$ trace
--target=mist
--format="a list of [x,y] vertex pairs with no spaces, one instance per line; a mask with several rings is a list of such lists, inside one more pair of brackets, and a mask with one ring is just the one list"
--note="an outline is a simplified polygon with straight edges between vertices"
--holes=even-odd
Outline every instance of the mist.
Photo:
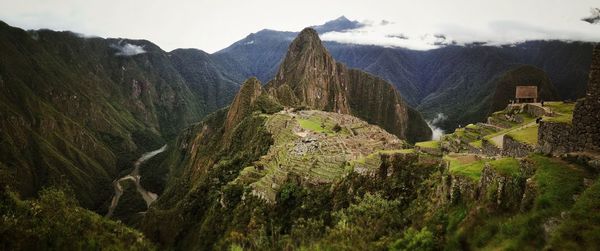
[[432,140],[439,140],[445,133],[445,131],[439,127],[438,126],[439,124],[447,119],[446,115],[442,113],[438,113],[433,119],[426,121],[427,125],[429,126],[432,131]]

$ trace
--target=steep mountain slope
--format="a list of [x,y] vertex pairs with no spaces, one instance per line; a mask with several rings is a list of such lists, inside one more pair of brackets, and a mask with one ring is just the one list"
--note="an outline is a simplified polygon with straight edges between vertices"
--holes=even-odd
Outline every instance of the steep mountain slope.
[[[558,93],[560,99],[576,99],[584,95],[591,56],[592,43],[554,41],[529,41],[513,45],[501,46],[487,46],[483,44],[476,44],[465,46],[449,46],[427,51],[417,51],[400,48],[388,48],[377,46],[345,44],[327,42],[323,43],[335,60],[353,68],[361,69],[378,76],[393,84],[407,102],[418,109],[426,119],[431,119],[443,112],[449,119],[440,126],[446,129],[452,129],[459,124],[466,124],[486,118],[489,107],[477,105],[480,100],[488,99],[495,89],[490,87],[494,79],[504,72],[518,65],[527,64],[541,69],[547,74]],[[212,55],[231,72],[239,72],[238,81],[255,75],[262,81],[267,81],[274,77],[277,72],[277,67],[286,54],[286,49],[297,33],[265,30],[253,34]],[[339,31],[352,27],[354,22],[340,18],[336,29],[329,30]],[[466,114],[454,112],[466,110]],[[456,96],[460,95],[461,99],[457,101]],[[322,30],[316,29],[322,35]]]
[[290,46],[287,54],[275,78],[266,85],[266,90],[282,104],[293,107],[306,106],[310,108],[354,115],[365,120],[370,123],[378,125],[401,138],[412,141],[427,140],[431,135],[429,128],[417,112],[413,111],[403,100],[398,92],[389,84],[381,79],[359,70],[348,69],[342,64],[336,62],[322,44],[316,31],[310,27],[302,31]]
[[518,66],[504,73],[500,78],[495,80],[493,84],[496,88],[491,101],[490,110],[489,114],[502,110],[510,103],[509,101],[515,99],[516,86],[522,85],[533,86],[537,86],[538,90],[538,102],[542,100],[555,100],[559,99],[557,93],[546,74],[540,69],[530,66]]
[[[32,196],[43,186],[58,183],[71,185],[83,207],[105,211],[105,204],[111,192],[110,182],[122,171],[131,167],[138,154],[161,146],[166,141],[173,139],[180,129],[220,107],[230,99],[237,86],[222,75],[218,69],[187,66],[183,56],[178,52],[173,53],[174,64],[170,55],[148,41],[92,38],[84,38],[69,32],[56,32],[44,30],[28,32],[0,23],[0,120],[0,177],[2,185],[9,185],[23,196]],[[210,94],[210,99],[204,97],[204,89]]]
[[[249,79],[242,87],[229,109],[222,109],[184,132],[163,164],[172,168],[167,191],[145,215],[142,227],[145,233],[164,247],[185,250],[237,249],[260,250],[270,249],[343,250],[442,250],[516,249],[523,250],[564,249],[592,249],[599,245],[597,211],[600,182],[595,164],[576,157],[558,158],[531,153],[532,149],[521,158],[509,157],[510,151],[487,152],[485,144],[475,148],[448,148],[447,143],[473,143],[479,136],[492,137],[507,124],[505,134],[522,141],[519,132],[526,131],[535,137],[537,133],[521,126],[533,123],[535,109],[516,109],[523,114],[515,115],[509,106],[494,124],[472,125],[459,129],[442,143],[419,144],[413,150],[389,133],[349,115],[320,111],[283,108],[265,93],[276,84],[272,82],[263,89],[258,79]],[[323,96],[328,103],[297,96],[293,86],[302,94],[313,90],[315,82],[330,80],[330,75],[312,71],[326,64],[332,72],[335,66],[324,54],[302,49],[296,51],[307,55],[294,54],[295,45],[289,48],[295,59],[305,59],[309,66],[287,62],[282,65],[306,71],[305,76],[282,70],[279,86],[287,86],[286,102],[308,102],[325,107],[337,104],[327,97],[339,95],[337,88]],[[542,71],[528,66],[521,66],[511,70],[497,81],[499,100],[503,100],[502,91],[516,80],[540,81],[541,87],[552,93]],[[573,109],[564,109],[552,104],[553,116],[571,116]],[[441,152],[440,147],[456,152],[448,154]],[[590,81],[592,90],[597,87],[596,82]],[[308,40],[309,48],[317,41]],[[526,139],[532,145],[537,139]]]
[[257,78],[249,78],[242,86],[229,107],[215,112],[200,123],[189,128],[182,133],[161,166],[170,170],[166,191],[149,210],[141,223],[143,231],[165,246],[174,246],[179,249],[196,249],[227,248],[220,240],[227,240],[231,230],[252,228],[252,208],[266,209],[281,206],[281,193],[285,193],[290,185],[327,187],[337,183],[354,171],[366,176],[380,173],[379,165],[387,163],[379,156],[403,151],[409,145],[398,137],[415,139],[428,137],[432,134],[418,112],[410,109],[391,85],[383,80],[358,70],[348,69],[343,65],[335,62],[323,46],[315,30],[306,27],[290,46],[287,56],[281,65],[276,78],[263,87]]

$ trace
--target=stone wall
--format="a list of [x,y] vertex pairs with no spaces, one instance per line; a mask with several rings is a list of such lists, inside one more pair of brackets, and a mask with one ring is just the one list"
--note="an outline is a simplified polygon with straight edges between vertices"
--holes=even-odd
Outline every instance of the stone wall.
[[481,176],[478,187],[479,191],[478,196],[478,201],[485,202],[497,209],[515,211],[520,209],[523,195],[525,191],[526,177],[522,175],[514,176],[502,174],[486,163]]
[[586,96],[584,99],[578,101],[575,108],[573,116],[573,133],[577,150],[585,150],[600,151],[600,47],[598,44],[594,49],[590,71]]
[[535,150],[533,146],[523,143],[520,142],[514,139],[510,136],[506,134],[503,138],[503,144],[502,155],[514,157],[524,157]]
[[547,154],[551,154],[558,155],[575,150],[573,137],[572,128],[571,124],[553,122],[541,121],[539,125],[538,134],[538,145],[542,153]]
[[547,113],[545,109],[537,105],[526,104],[523,109],[524,109],[525,112],[534,117],[540,117],[546,115],[547,115]]
[[490,156],[492,156],[501,155],[502,151],[502,150],[488,141],[484,139],[483,141],[482,139],[482,150],[483,154]]
[[573,115],[572,125],[548,122],[541,121],[538,136],[538,144],[543,153],[556,155],[573,151],[600,151],[600,47],[598,44],[594,49],[588,83],[586,96],[578,101],[575,107]]
[[[527,159],[520,160],[519,175],[504,174],[487,164],[484,168],[480,179],[476,180],[466,176],[451,174],[448,169],[449,163],[442,164],[442,174],[435,190],[436,202],[441,206],[463,202],[468,203],[477,203],[488,210],[495,211],[516,211],[525,208],[530,208],[535,197],[535,190],[531,187],[534,182],[529,178],[533,175],[535,171]],[[531,184],[527,187],[528,179]]]

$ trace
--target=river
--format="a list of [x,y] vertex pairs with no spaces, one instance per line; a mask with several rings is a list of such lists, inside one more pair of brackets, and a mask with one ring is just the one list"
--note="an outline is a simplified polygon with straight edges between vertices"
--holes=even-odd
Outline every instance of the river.
[[113,181],[113,185],[115,194],[112,198],[108,213],[107,212],[106,217],[111,217],[115,209],[118,204],[119,200],[123,193],[123,188],[121,183],[127,180],[131,180],[135,183],[136,189],[140,194],[146,203],[147,207],[157,199],[159,195],[146,190],[141,186],[140,181],[141,177],[139,173],[139,168],[141,164],[160,153],[165,151],[168,145],[164,145],[159,149],[149,152],[144,153],[134,164],[134,168],[131,173]]

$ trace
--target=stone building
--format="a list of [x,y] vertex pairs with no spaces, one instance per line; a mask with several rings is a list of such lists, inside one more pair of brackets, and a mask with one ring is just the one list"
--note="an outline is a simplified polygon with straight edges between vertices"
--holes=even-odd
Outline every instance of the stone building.
[[516,86],[516,92],[515,96],[517,103],[533,103],[537,102],[538,96],[538,91],[537,86]]

